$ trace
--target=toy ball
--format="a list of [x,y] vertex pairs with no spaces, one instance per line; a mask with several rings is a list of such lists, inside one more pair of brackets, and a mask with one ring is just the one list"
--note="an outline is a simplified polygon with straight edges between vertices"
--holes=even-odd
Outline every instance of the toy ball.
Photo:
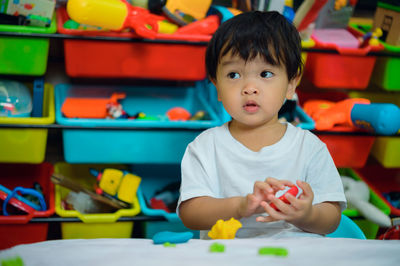
[[191,116],[190,112],[185,109],[186,108],[179,107],[175,107],[170,109],[167,111],[167,116],[170,120],[174,120],[176,121],[181,120],[179,121],[184,121],[188,120]]
[[23,84],[19,82],[7,80],[0,80],[0,117],[30,117],[32,109],[32,98],[29,89]]

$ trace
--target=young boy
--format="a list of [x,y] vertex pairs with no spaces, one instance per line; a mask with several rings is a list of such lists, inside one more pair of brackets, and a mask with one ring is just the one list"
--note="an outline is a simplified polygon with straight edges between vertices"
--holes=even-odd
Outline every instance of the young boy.
[[[206,130],[188,145],[182,161],[182,179],[178,209],[179,215],[186,227],[201,231],[202,239],[218,219],[228,220],[232,217],[240,219],[243,226],[235,237],[286,237],[313,233],[317,235],[323,235],[334,231],[339,224],[341,211],[347,206],[340,177],[325,144],[310,132],[278,121],[278,112],[285,100],[293,97],[303,68],[301,58],[301,41],[296,28],[277,12],[261,12],[255,11],[238,15],[221,25],[210,42],[206,54],[206,66],[209,78],[217,88],[218,97],[233,120],[219,127]],[[296,184],[301,191],[300,197],[286,196],[290,204],[283,203],[275,194],[282,193],[284,188]],[[271,207],[272,202],[278,209]]]

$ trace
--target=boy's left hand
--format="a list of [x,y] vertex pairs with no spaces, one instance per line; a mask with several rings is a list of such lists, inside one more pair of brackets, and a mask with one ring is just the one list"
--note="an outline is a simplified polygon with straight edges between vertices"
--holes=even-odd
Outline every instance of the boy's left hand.
[[[297,180],[296,183],[303,191],[299,198],[289,194],[285,196],[290,203],[291,204],[287,204],[273,195],[269,195],[268,200],[271,200],[269,204],[265,201],[261,202],[261,205],[269,216],[261,216],[257,217],[256,221],[261,222],[271,222],[280,220],[284,220],[293,224],[301,223],[310,216],[312,209],[312,203],[314,195],[312,190],[309,184],[303,181]],[[278,210],[276,210],[270,206],[271,203],[274,203]]]

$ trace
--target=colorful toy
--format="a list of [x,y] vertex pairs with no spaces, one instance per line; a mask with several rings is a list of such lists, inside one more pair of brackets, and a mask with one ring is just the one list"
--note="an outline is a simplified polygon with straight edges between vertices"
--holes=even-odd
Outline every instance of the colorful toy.
[[318,130],[327,130],[331,129],[336,125],[342,125],[364,129],[377,134],[386,135],[396,135],[400,129],[400,108],[394,104],[388,103],[370,103],[369,99],[357,98],[352,98],[337,102],[333,102],[324,100],[310,100],[304,103],[304,111],[312,117],[315,121],[315,128]]
[[178,120],[185,121],[189,119],[190,119],[191,115],[189,111],[188,112],[185,108],[179,107],[175,107],[170,109],[167,111],[167,117],[171,120],[175,121]]
[[212,239],[234,239],[236,234],[237,230],[242,227],[242,224],[237,220],[233,218],[229,220],[225,221],[221,219],[220,219],[216,222],[208,233],[208,236]]
[[[208,10],[211,6],[212,0],[166,0],[165,4],[162,8],[163,13],[170,19],[179,25],[185,25],[194,21],[203,19],[206,15]],[[158,2],[164,2],[163,0]]]
[[139,7],[132,6],[125,0],[69,0],[67,3],[67,11],[70,18],[79,23],[95,26],[116,31],[120,31],[126,28],[132,28],[139,36],[147,38],[154,39],[159,30],[158,22],[165,20],[165,18],[151,13],[146,9]]
[[158,244],[171,243],[175,244],[188,242],[189,240],[193,238],[193,233],[189,231],[185,232],[175,232],[167,231],[163,231],[155,234],[152,239],[154,244]]
[[360,47],[364,47],[367,45],[375,46],[379,45],[379,39],[382,35],[383,33],[381,29],[382,28],[376,28],[373,32],[369,32],[364,35],[360,38]]
[[[290,189],[281,196],[280,195],[279,200],[282,200],[284,203],[289,204],[291,203],[287,200],[286,195],[290,194],[294,196],[295,198],[297,195],[299,190],[298,190],[297,186],[292,186]],[[274,205],[276,204],[271,203],[270,206],[275,209],[279,211],[279,209]]]
[[89,98],[67,97],[65,100],[61,108],[61,111],[65,117],[72,118],[105,118],[109,115],[109,111],[107,107],[111,105],[117,105],[121,99],[125,99],[126,95],[125,93],[113,93],[110,98]]
[[298,9],[293,20],[293,24],[295,25],[299,32],[304,30],[307,29],[310,24],[316,20],[320,11],[328,1],[329,0],[305,0]]
[[288,255],[288,251],[286,248],[280,247],[262,247],[258,250],[258,254],[261,255],[270,255],[283,257],[287,257]]
[[366,219],[373,222],[381,227],[391,227],[391,220],[389,216],[385,214],[379,209],[369,202],[370,192],[368,187],[366,183],[362,181],[357,181],[350,177],[345,176],[341,176],[342,181],[346,198],[349,204],[349,208],[354,208],[358,210]]
[[[45,201],[43,195],[35,189],[26,188],[18,186],[11,190],[1,185],[0,186],[0,197],[3,201],[2,209],[5,216],[9,215],[6,208],[8,203],[21,210],[27,213],[35,212],[35,210],[40,211],[44,211],[47,209]],[[28,195],[32,196],[36,198],[39,204],[27,199],[20,195]]]
[[90,172],[97,178],[98,186],[96,189],[96,193],[100,195],[107,195],[128,203],[132,204],[136,195],[137,190],[141,181],[141,178],[126,171],[122,171],[118,169],[107,168],[100,172],[94,169],[90,169]]
[[215,15],[210,15],[205,18],[191,23],[183,26],[176,30],[177,35],[178,34],[196,34],[207,35],[211,35],[216,31],[220,24],[220,20],[219,16]]
[[211,244],[209,248],[209,252],[214,253],[221,253],[225,252],[225,245],[224,245],[220,243],[215,242]]

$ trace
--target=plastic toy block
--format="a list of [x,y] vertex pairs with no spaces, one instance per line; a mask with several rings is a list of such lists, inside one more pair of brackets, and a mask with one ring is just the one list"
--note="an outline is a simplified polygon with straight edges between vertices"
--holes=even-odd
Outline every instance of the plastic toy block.
[[224,245],[220,243],[214,242],[214,243],[210,245],[209,250],[209,252],[216,253],[221,253],[225,252],[225,245]]
[[280,247],[262,247],[258,250],[258,254],[261,255],[270,255],[274,256],[287,257],[288,255],[288,251],[286,248]]
[[156,244],[164,244],[168,242],[173,244],[189,242],[188,241],[193,238],[193,233],[191,232],[177,232],[165,231],[164,231],[156,233],[153,237],[153,243]]

